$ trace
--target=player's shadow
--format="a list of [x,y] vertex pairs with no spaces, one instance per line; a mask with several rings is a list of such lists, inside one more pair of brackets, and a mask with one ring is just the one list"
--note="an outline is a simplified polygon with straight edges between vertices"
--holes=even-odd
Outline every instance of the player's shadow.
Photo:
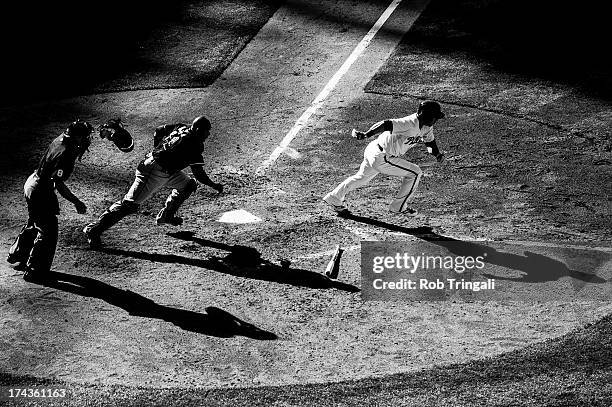
[[276,264],[262,258],[260,253],[255,248],[238,245],[230,245],[196,237],[193,232],[186,231],[168,233],[169,236],[179,239],[193,242],[202,246],[228,251],[228,255],[224,257],[212,257],[203,259],[187,257],[174,254],[161,254],[113,248],[100,248],[99,250],[107,254],[131,257],[139,259],[172,264],[182,264],[212,270],[226,274],[247,278],[274,282],[301,287],[320,289],[336,289],[349,292],[360,292],[359,288],[353,285],[329,278],[323,274],[301,269],[291,268],[288,263],[284,264]]
[[188,331],[211,336],[226,338],[237,336],[243,336],[260,340],[273,340],[278,338],[275,334],[261,329],[251,324],[241,320],[229,313],[216,307],[206,307],[206,314],[162,305],[133,291],[121,289],[92,278],[80,276],[59,272],[52,272],[53,279],[40,283],[45,286],[83,296],[97,298],[126,311],[131,315],[148,318],[160,319],[173,324],[180,328]]
[[600,284],[608,281],[594,274],[585,273],[570,269],[562,262],[543,255],[527,251],[523,252],[525,256],[499,251],[489,246],[472,242],[468,242],[437,234],[428,226],[410,228],[392,224],[382,221],[349,213],[342,216],[343,218],[393,231],[407,234],[438,245],[459,256],[484,256],[484,262],[520,271],[524,274],[519,277],[509,277],[487,274],[483,274],[484,277],[517,282],[538,283],[549,281],[556,281],[567,276],[571,277],[579,282]]

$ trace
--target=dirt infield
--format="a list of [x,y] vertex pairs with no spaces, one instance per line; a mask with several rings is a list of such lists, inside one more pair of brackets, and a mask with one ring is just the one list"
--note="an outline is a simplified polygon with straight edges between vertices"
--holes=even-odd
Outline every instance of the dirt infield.
[[[398,382],[407,378],[389,374],[437,375],[435,368],[495,356],[560,336],[611,313],[610,302],[397,303],[361,301],[358,245],[361,240],[422,241],[438,235],[465,242],[513,241],[512,255],[523,259],[530,251],[570,268],[577,247],[601,261],[597,268],[608,287],[610,279],[610,200],[604,185],[610,185],[610,103],[566,84],[553,88],[516,76],[493,75],[467,84],[473,89],[480,85],[479,98],[463,93],[467,82],[459,73],[477,71],[483,66],[453,54],[414,52],[415,43],[409,34],[387,65],[379,72],[425,3],[402,2],[380,33],[272,167],[260,175],[254,174],[388,6],[382,2],[293,1],[284,4],[214,83],[205,88],[126,91],[93,95],[2,109],[2,219],[2,256],[25,218],[21,186],[48,141],[75,115],[96,122],[115,116],[124,117],[136,139],[135,152],[123,155],[102,141],[95,143],[70,180],[75,193],[88,203],[88,214],[80,217],[62,202],[60,244],[53,268],[63,274],[64,284],[46,287],[25,283],[17,272],[1,264],[0,369],[6,373],[105,386],[123,385],[156,388],[230,388],[327,383],[391,377]],[[210,175],[228,187],[220,196],[202,186],[181,210],[186,222],[182,228],[154,227],[154,214],[165,197],[162,193],[104,236],[103,250],[89,250],[79,229],[126,191],[136,165],[151,146],[151,132],[157,124],[188,119],[202,113],[210,117],[214,129],[205,149]],[[397,218],[386,209],[398,181],[384,176],[349,197],[354,219],[337,218],[319,199],[359,165],[365,144],[349,138],[350,127],[364,128],[381,119],[412,113],[422,96],[440,100],[448,117],[436,126],[438,141],[452,160],[439,167],[422,151],[410,156],[426,170],[415,205],[423,215],[415,218]],[[320,275],[335,244],[347,247],[338,282],[331,282]],[[257,267],[236,263],[230,254],[236,245],[251,247],[265,262]],[[238,225],[217,222],[224,212],[242,208],[264,221]],[[426,33],[436,16],[432,11],[416,21],[412,32]],[[434,82],[421,73],[427,68],[445,73]],[[353,386],[338,384],[338,395]],[[586,104],[590,110],[585,118],[578,114]],[[527,95],[534,110],[524,110]],[[281,258],[291,260],[289,268],[281,266]]]

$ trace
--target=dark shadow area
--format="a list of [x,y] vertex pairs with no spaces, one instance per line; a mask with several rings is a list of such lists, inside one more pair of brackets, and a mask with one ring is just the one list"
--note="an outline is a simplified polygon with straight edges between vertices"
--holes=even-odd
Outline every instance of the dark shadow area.
[[397,232],[408,234],[445,248],[456,255],[477,257],[487,253],[483,260],[487,263],[504,267],[525,273],[521,277],[515,278],[501,277],[496,275],[484,274],[485,277],[527,283],[540,283],[550,281],[556,281],[564,277],[570,277],[580,282],[602,284],[608,281],[596,275],[585,273],[570,269],[562,262],[533,252],[525,251],[524,256],[499,251],[489,246],[476,243],[463,241],[435,233],[431,227],[425,226],[414,228],[409,228],[392,224],[382,221],[350,213],[343,216],[343,218]]
[[[4,39],[4,68],[0,80],[3,90],[0,100],[0,105],[11,105],[36,100],[53,99],[114,89],[171,87],[177,76],[192,82],[191,86],[206,86],[214,81],[233,57],[229,54],[237,52],[236,40],[252,38],[279,4],[281,0],[238,0],[232,3],[212,0],[185,0],[149,2],[142,0],[123,2],[111,0],[103,2],[48,2],[33,4],[25,2],[4,2],[0,9],[3,20],[0,33]],[[217,46],[223,47],[218,56],[213,49]],[[203,43],[202,34],[210,41]]]
[[97,298],[126,311],[131,315],[148,318],[160,319],[173,324],[187,331],[213,336],[227,338],[235,336],[245,336],[253,339],[266,340],[278,339],[275,334],[258,328],[251,324],[241,320],[229,313],[216,307],[206,307],[206,314],[161,305],[156,303],[152,300],[129,290],[123,290],[94,279],[60,272],[52,272],[53,280],[44,281],[43,285],[48,287],[83,296]]
[[301,269],[291,268],[289,262],[278,265],[262,258],[260,253],[254,248],[246,246],[234,245],[229,245],[195,237],[193,232],[184,231],[175,233],[169,233],[170,236],[183,240],[187,240],[206,247],[229,251],[228,255],[224,257],[213,257],[205,259],[192,258],[173,254],[165,254],[141,252],[121,249],[103,247],[97,250],[111,255],[124,256],[144,260],[172,264],[193,266],[235,276],[258,280],[274,282],[301,287],[317,289],[336,289],[349,292],[360,292],[359,288],[353,285],[328,278],[323,274]]
[[2,98],[20,100],[38,96],[54,95],[58,96],[85,91],[99,79],[111,76],[131,63],[130,56],[137,48],[139,42],[146,38],[153,28],[165,21],[178,17],[184,0],[152,2],[140,0],[126,2],[111,0],[103,2],[45,2],[34,4],[27,2],[3,2],[0,11],[6,23],[0,28],[2,37],[9,40],[5,52],[5,67],[2,78],[3,87],[6,91]]
[[475,59],[483,60],[499,71],[528,77],[555,81],[579,88],[593,95],[610,100],[612,93],[612,67],[608,53],[610,35],[607,20],[608,12],[604,2],[590,1],[578,2],[547,0],[540,1],[518,0],[434,0],[429,5],[414,27],[403,39],[401,46],[406,52],[452,54],[463,55],[466,60]]

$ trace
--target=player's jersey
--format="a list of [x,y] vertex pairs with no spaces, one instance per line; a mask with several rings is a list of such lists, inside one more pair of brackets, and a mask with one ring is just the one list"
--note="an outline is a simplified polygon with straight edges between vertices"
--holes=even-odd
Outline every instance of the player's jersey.
[[151,154],[157,163],[167,172],[171,174],[181,170],[190,165],[203,162],[203,142],[201,138],[191,133],[189,126],[182,124],[159,126],[155,131],[155,147]]
[[379,135],[377,141],[387,154],[393,156],[402,156],[410,149],[420,143],[430,142],[434,140],[433,127],[425,126],[419,130],[419,122],[416,113],[405,117],[390,120],[393,125],[393,132],[386,131]]
[[54,181],[66,181],[73,171],[78,154],[77,148],[66,134],[62,134],[51,142],[44,154],[37,169],[28,179],[24,188],[25,195],[28,200],[30,208],[40,213],[51,213],[55,214],[59,213],[59,205],[54,191],[55,187]]

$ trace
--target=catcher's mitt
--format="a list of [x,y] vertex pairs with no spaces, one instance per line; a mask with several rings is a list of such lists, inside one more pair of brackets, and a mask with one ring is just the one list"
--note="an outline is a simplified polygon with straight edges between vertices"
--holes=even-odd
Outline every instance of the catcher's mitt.
[[131,134],[126,130],[121,122],[120,118],[108,120],[105,124],[99,126],[98,130],[101,138],[105,138],[114,143],[118,149],[124,152],[129,152],[133,150],[134,146],[134,140]]

